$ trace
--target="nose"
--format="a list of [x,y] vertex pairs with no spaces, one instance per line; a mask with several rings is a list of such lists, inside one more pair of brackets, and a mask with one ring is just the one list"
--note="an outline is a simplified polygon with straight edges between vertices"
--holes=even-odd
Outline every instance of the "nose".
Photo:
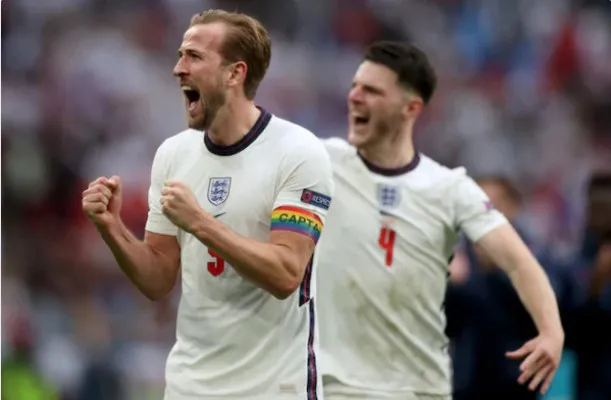
[[348,94],[348,102],[351,103],[361,103],[364,101],[363,96],[363,91],[357,86],[353,86],[355,87],[352,87]]
[[187,75],[188,74],[188,70],[185,61],[184,63],[184,58],[181,57],[177,62],[173,70],[173,75],[176,77],[182,77]]

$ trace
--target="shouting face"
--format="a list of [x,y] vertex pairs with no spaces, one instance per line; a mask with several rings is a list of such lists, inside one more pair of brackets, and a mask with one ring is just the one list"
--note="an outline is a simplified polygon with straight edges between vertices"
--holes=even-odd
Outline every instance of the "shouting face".
[[188,126],[193,129],[202,130],[209,129],[219,110],[226,103],[226,90],[224,79],[225,64],[221,52],[224,39],[228,28],[224,23],[216,22],[214,23],[193,25],[185,32],[182,43],[178,51],[179,58],[174,69],[174,74],[179,80],[185,99],[185,104],[187,111]]
[[359,67],[354,77],[351,90],[348,95],[349,121],[349,130],[348,139],[351,144],[358,148],[370,145],[396,134],[400,129],[407,117],[406,110],[407,99],[405,90],[399,83],[395,72],[383,65],[368,61],[364,61]]

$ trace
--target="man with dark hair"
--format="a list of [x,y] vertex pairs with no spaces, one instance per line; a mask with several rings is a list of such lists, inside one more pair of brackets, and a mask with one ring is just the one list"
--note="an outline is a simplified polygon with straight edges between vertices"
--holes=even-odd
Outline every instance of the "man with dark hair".
[[426,55],[422,50],[415,46],[409,46],[399,42],[379,42],[367,48],[364,55],[364,60],[369,61],[386,66],[395,72],[397,79],[403,86],[416,92],[422,99],[424,104],[428,104],[436,88],[437,80],[436,74]]
[[586,223],[581,249],[571,269],[570,283],[573,287],[573,300],[564,317],[567,334],[567,346],[575,351],[579,368],[577,370],[577,398],[581,400],[601,400],[611,398],[611,334],[611,171],[601,171],[593,174],[587,186]]
[[218,10],[210,10],[195,16],[183,37],[174,71],[184,94],[189,129],[169,138],[159,147],[153,162],[149,195],[149,211],[144,240],[140,241],[128,231],[121,219],[121,185],[119,177],[99,177],[83,193],[83,208],[100,232],[125,274],[151,300],[161,299],[172,291],[181,271],[182,292],[177,321],[177,339],[167,361],[165,400],[238,399],[260,400],[281,399],[314,399],[321,394],[317,365],[317,329],[314,300],[315,287],[311,281],[316,264],[313,252],[321,232],[333,189],[330,161],[322,144],[311,132],[255,106],[253,98],[271,60],[271,41],[264,27],[251,16]]
[[348,142],[337,138],[325,142],[332,161],[336,190],[325,233],[318,249],[321,260],[319,295],[321,318],[321,344],[323,351],[323,385],[327,399],[449,399],[451,395],[451,375],[443,303],[449,270],[448,264],[461,231],[480,246],[494,262],[507,272],[537,326],[539,334],[519,349],[508,353],[509,358],[523,359],[519,383],[530,381],[529,388],[546,390],[559,363],[564,337],[554,293],[543,270],[503,215],[494,208],[488,197],[462,168],[451,170],[416,151],[413,144],[413,125],[434,93],[437,77],[424,52],[413,45],[382,41],[371,46],[357,70],[348,96],[349,120]]

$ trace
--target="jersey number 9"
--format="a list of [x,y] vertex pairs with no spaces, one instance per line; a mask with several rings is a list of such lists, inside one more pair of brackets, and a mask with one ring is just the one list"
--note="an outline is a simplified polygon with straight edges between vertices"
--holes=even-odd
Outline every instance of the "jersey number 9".
[[218,276],[224,271],[225,267],[225,261],[217,254],[212,250],[208,248],[208,252],[211,257],[215,258],[215,260],[213,261],[209,261],[207,264],[207,269],[210,274],[214,276]]
[[395,242],[396,232],[392,229],[385,227],[381,227],[378,243],[381,249],[385,250],[385,264],[387,267],[391,267],[393,262],[393,255]]

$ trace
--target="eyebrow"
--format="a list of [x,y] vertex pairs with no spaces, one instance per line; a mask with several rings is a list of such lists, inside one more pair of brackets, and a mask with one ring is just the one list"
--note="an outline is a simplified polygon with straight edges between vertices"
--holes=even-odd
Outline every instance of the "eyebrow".
[[199,51],[190,48],[182,49],[184,48],[179,48],[177,51],[177,53],[178,57],[182,57],[183,54],[192,55],[204,56],[203,52]]
[[[378,87],[368,84],[360,84],[363,88],[366,91],[377,94],[384,94],[385,92],[384,90]],[[353,81],[351,87],[354,88],[358,83]]]

